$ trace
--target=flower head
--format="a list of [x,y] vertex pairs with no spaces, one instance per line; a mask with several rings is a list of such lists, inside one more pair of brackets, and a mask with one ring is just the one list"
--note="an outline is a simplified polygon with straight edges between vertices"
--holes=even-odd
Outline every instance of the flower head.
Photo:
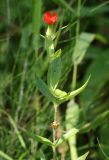
[[43,17],[44,22],[50,25],[51,24],[55,24],[57,21],[58,17],[56,12],[51,13],[50,11],[49,11],[45,13]]

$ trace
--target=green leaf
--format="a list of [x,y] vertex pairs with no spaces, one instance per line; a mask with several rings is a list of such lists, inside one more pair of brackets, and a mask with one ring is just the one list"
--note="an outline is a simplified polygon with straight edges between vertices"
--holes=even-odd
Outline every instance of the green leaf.
[[60,57],[61,53],[61,49],[59,49],[54,55],[50,55],[53,56],[51,58],[51,62],[49,66],[48,73],[48,83],[51,89],[51,90],[55,90],[59,82],[61,75],[61,58]]
[[2,157],[7,160],[14,160],[12,158],[2,151],[0,149],[0,157]]
[[53,146],[53,143],[48,139],[44,137],[37,135],[35,135],[35,137],[37,141],[45,144],[51,146]]
[[86,153],[82,156],[77,159],[78,160],[86,160],[87,156],[88,156],[89,152]]
[[75,63],[75,60],[77,64],[81,63],[81,62],[83,59],[89,46],[94,39],[95,38],[95,34],[87,33],[83,33],[85,32],[81,33],[80,38],[79,36],[79,40],[77,46],[77,48],[76,46],[73,54],[73,60]]
[[61,98],[60,97],[60,101],[65,101],[69,100],[73,98],[84,90],[88,84],[90,77],[90,75],[88,79],[83,86],[76,90],[69,93],[65,96]]
[[51,93],[50,89],[48,87],[44,82],[45,81],[41,80],[37,75],[36,78],[36,83],[38,88],[42,93],[44,95],[50,100],[53,102],[58,103],[56,104],[62,103],[69,100],[73,98],[77,95],[84,90],[88,83],[90,78],[90,75],[89,77],[85,84],[81,87],[78,89],[69,93],[67,93],[58,89],[55,90],[55,92]]
[[53,146],[53,144],[50,140],[46,138],[32,133],[24,131],[27,135],[36,141],[43,143],[50,146]]
[[45,156],[42,150],[40,150],[40,160],[46,160]]
[[47,97],[47,98],[53,102],[56,102],[57,101],[56,97],[53,96],[50,90],[43,80],[37,76],[36,77],[36,82],[37,86],[40,91],[40,93],[41,91],[43,95]]
[[[73,101],[75,100],[71,100],[68,104],[67,106],[66,113],[65,121],[66,129],[68,130],[72,128],[76,127],[79,119],[79,108],[78,104]],[[69,137],[68,140],[69,146],[70,148],[71,160],[77,159],[77,155],[76,142],[76,135]]]
[[54,144],[56,147],[65,141],[69,139],[68,138],[76,134],[78,131],[78,130],[74,128],[68,131],[66,132],[68,133],[63,134],[60,138],[55,141]]
[[53,143],[49,140],[46,138],[36,135],[35,138],[36,136],[36,140],[42,143],[46,144],[50,146],[53,146]]

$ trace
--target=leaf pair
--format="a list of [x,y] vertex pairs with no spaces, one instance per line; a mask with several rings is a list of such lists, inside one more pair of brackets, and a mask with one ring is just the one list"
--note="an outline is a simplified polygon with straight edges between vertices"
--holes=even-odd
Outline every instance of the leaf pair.
[[[47,86],[44,81],[37,76],[36,77],[36,82],[37,86],[41,93],[49,99],[49,101],[54,102],[52,103],[60,104],[73,98],[77,95],[84,90],[87,85],[89,81],[90,77],[88,79],[83,86],[82,86],[76,90],[72,91],[68,93],[65,92],[61,90],[57,89],[54,90],[54,91],[50,89],[51,88]],[[54,83],[55,79],[54,81],[50,80],[50,82],[52,81],[56,88],[56,83]]]
[[32,138],[36,141],[43,143],[52,147],[57,147],[58,146],[65,141],[70,137],[76,134],[78,131],[76,128],[74,128],[72,129],[68,131],[66,131],[68,132],[64,134],[58,139],[53,143],[53,142],[46,138],[38,135],[35,135],[31,133],[25,132],[28,136]]
[[[53,142],[46,138],[41,136],[32,134],[33,133],[25,132],[30,138],[34,139],[34,140],[47,145],[52,147],[56,147],[63,143],[63,142],[67,140],[71,137],[75,136],[78,132],[79,131],[75,128],[72,129],[68,130],[70,131],[66,131],[68,132],[64,134],[58,139],[53,143]],[[85,160],[88,154],[88,151],[87,153],[77,159],[78,160]]]

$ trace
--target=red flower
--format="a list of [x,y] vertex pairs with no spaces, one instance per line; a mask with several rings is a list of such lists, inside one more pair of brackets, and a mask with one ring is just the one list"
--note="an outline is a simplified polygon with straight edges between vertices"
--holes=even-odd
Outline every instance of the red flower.
[[44,22],[50,25],[51,24],[55,24],[57,21],[58,17],[56,12],[51,13],[50,11],[49,11],[45,13],[43,17]]

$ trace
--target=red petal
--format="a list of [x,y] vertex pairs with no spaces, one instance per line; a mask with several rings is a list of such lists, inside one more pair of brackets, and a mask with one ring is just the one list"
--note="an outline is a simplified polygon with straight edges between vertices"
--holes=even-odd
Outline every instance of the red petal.
[[45,13],[43,17],[44,22],[48,24],[55,24],[57,21],[57,13],[55,11],[52,15],[50,11],[49,11]]
[[55,11],[51,17],[51,20],[53,24],[57,22],[57,13]]
[[43,17],[44,22],[48,24],[50,23],[50,19],[51,15],[50,16],[50,11],[49,11],[45,13]]

